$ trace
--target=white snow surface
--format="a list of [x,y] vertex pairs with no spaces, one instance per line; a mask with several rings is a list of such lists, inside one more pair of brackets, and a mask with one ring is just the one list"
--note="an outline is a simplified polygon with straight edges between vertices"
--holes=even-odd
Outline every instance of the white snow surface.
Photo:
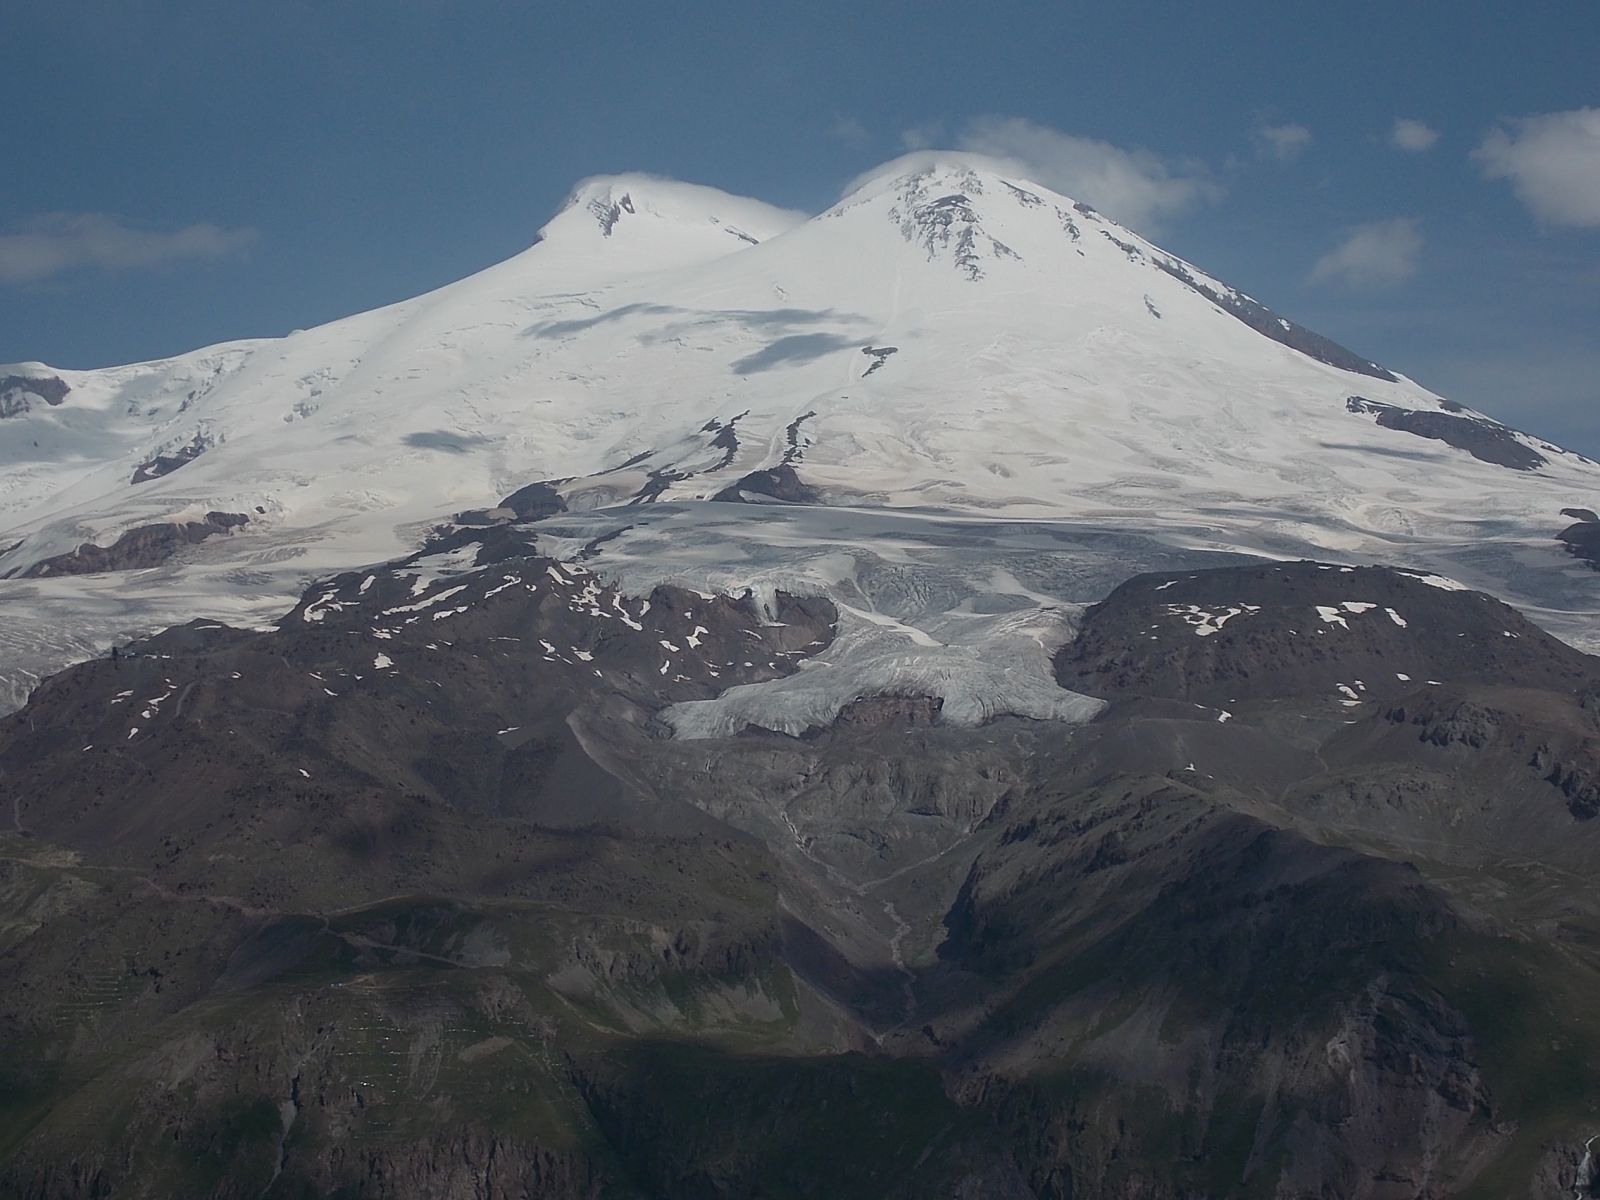
[[[281,615],[311,578],[405,554],[452,512],[490,506],[528,482],[554,479],[571,509],[548,544],[576,551],[587,537],[634,525],[589,565],[634,587],[670,578],[698,587],[826,590],[847,605],[839,644],[794,678],[766,688],[779,723],[810,720],[865,688],[938,691],[952,720],[1012,711],[1048,717],[1082,706],[1050,681],[1044,637],[1018,631],[1058,625],[1133,569],[1203,565],[1220,554],[1388,562],[1501,595],[1579,646],[1600,647],[1595,578],[1554,543],[1562,507],[1594,505],[1600,467],[1518,434],[1549,461],[1537,471],[1512,471],[1348,411],[1348,397],[1437,412],[1444,402],[1405,377],[1392,382],[1326,365],[1254,331],[1170,272],[1174,268],[1224,296],[1235,292],[1111,221],[985,160],[946,154],[889,164],[814,218],[704,188],[636,174],[586,180],[522,255],[424,296],[279,338],[229,343],[165,360],[83,372],[26,364],[0,371],[61,376],[73,389],[63,402],[0,420],[0,547],[21,543],[0,557],[0,708],[17,703],[38,676],[126,637],[202,615],[255,626]],[[14,577],[37,561],[151,522],[192,519],[209,510],[246,513],[251,523],[148,571],[39,579]],[[815,515],[771,505],[697,505],[753,471],[789,461],[831,508]],[[741,688],[706,709],[674,713],[679,728],[722,728],[750,702]],[[201,439],[209,448],[170,475],[132,485],[135,467]],[[903,577],[890,594],[859,595],[863,573],[880,580],[888,563]]]

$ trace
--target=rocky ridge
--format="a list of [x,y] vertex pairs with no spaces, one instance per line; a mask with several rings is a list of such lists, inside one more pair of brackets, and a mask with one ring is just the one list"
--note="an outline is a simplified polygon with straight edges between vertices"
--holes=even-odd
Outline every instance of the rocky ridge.
[[[0,858],[0,956],[16,986],[0,1008],[15,1106],[0,1177],[19,1196],[289,1195],[345,1188],[370,1197],[465,1196],[498,1187],[556,1196],[745,1194],[1063,1196],[1526,1194],[1576,1179],[1600,1039],[1588,1002],[1600,910],[1553,880],[1593,862],[1600,826],[1585,809],[1599,734],[1595,665],[1484,597],[1388,570],[1284,563],[1137,578],[1090,611],[1058,665],[1107,683],[1111,707],[1084,727],[1003,718],[976,729],[947,725],[933,697],[861,696],[824,729],[677,741],[655,717],[673,703],[795,673],[834,636],[831,605],[780,595],[767,602],[667,587],[629,598],[577,563],[544,557],[525,527],[455,526],[427,552],[315,584],[269,633],[197,621],[61,674],[0,726],[0,765],[14,823]],[[1403,653],[1440,681],[1331,696],[1328,684]],[[1205,701],[1231,688],[1228,720]]]

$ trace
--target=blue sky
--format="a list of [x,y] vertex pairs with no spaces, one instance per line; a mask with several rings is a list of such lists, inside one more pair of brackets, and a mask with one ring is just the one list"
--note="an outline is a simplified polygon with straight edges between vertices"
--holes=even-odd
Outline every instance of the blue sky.
[[424,291],[518,252],[581,176],[641,169],[818,211],[857,173],[915,146],[962,146],[1026,159],[1038,179],[1091,202],[1288,315],[1457,399],[1589,453],[1600,453],[1600,11],[1593,0],[1491,4],[1483,0],[1310,3],[1022,3],[574,4],[436,0],[8,0],[0,9],[7,68],[0,80],[0,358],[86,367],[169,354],[227,338],[274,335]]

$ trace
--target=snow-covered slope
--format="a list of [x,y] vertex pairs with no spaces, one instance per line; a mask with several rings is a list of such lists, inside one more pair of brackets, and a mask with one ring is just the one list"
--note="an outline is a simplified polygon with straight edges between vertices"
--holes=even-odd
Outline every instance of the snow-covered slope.
[[[1503,428],[1302,329],[1093,211],[973,156],[934,155],[889,163],[831,209],[811,219],[708,189],[636,175],[587,180],[523,255],[426,296],[279,339],[234,343],[159,362],[88,372],[0,366],[0,510],[0,594],[0,665],[13,686],[120,636],[200,614],[258,622],[283,610],[308,577],[413,550],[427,529],[459,510],[485,508],[530,481],[559,480],[573,530],[610,534],[595,565],[638,578],[670,576],[721,587],[770,579],[850,590],[867,626],[911,618],[922,636],[981,661],[987,640],[928,635],[934,617],[995,602],[1069,614],[1120,568],[1173,564],[1172,552],[1371,559],[1440,570],[1519,603],[1568,638],[1592,643],[1593,579],[1552,541],[1565,506],[1594,507],[1600,467]],[[47,560],[157,522],[203,522],[207,513],[244,514],[250,522],[144,570],[60,577]],[[1094,571],[1051,570],[1060,587],[994,587],[973,546],[1021,555],[1045,528],[1064,546],[1081,531],[1157,548],[1133,560],[1108,553]],[[727,505],[678,507],[714,497],[768,500],[771,493],[851,509],[901,509],[946,540],[883,540],[877,518],[860,516],[860,534]],[[870,593],[887,553],[923,582]]]

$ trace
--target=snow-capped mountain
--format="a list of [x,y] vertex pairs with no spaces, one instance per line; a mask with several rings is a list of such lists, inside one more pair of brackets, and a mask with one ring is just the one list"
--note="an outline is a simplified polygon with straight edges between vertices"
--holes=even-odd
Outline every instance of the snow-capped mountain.
[[99,372],[0,367],[0,682],[19,711],[0,714],[0,1032],[13,1125],[0,1156],[0,1194],[30,1196],[657,1197],[768,1194],[839,1197],[1576,1196],[1592,1190],[1599,1071],[1600,657],[1595,593],[1600,466],[1467,410],[1303,328],[1096,214],[988,162],[937,155],[890,164],[816,218],[644,176],[588,181],[523,256],[422,298],[293,335]]
[[[232,343],[157,362],[78,373],[32,363],[0,368],[0,595],[11,618],[0,639],[12,701],[40,674],[125,636],[204,614],[258,624],[285,610],[309,578],[411,552],[438,523],[473,509],[489,521],[514,519],[495,503],[531,482],[551,481],[568,513],[540,536],[571,553],[592,542],[598,568],[639,582],[825,589],[847,604],[862,639],[885,639],[888,678],[932,676],[972,718],[1003,709],[1060,716],[1013,682],[976,682],[996,645],[1028,648],[1028,678],[1051,687],[1046,660],[1073,608],[1132,571],[1217,554],[1374,560],[1434,570],[1507,597],[1567,638],[1592,644],[1593,577],[1554,541],[1564,507],[1594,505],[1600,466],[1465,409],[1306,330],[1085,206],[977,157],[939,154],[891,162],[814,218],[675,181],[625,175],[584,181],[524,254],[423,297],[280,338]],[[1007,556],[1035,566],[1072,543],[1053,575],[993,566]]]

